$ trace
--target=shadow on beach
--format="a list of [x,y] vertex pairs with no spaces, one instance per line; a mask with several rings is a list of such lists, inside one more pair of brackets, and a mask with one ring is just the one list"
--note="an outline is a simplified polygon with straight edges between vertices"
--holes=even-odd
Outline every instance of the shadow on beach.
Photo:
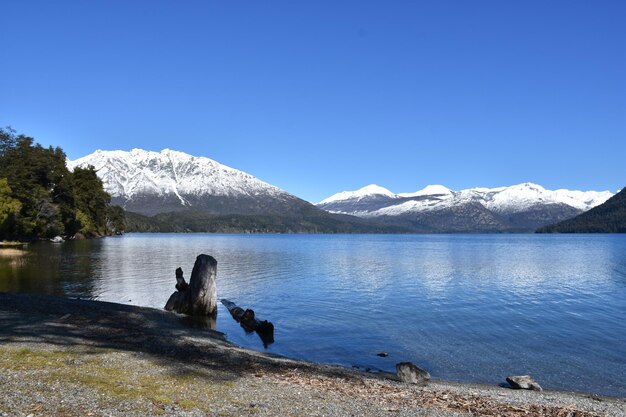
[[172,367],[172,372],[181,372],[185,368],[202,369],[202,375],[217,381],[232,380],[262,367],[264,371],[283,368],[272,356],[246,352],[226,342],[223,333],[190,322],[188,317],[160,310],[98,301],[68,299],[42,295],[0,293],[0,344],[7,346],[13,342],[65,346],[84,346],[87,353],[92,348],[114,349],[148,355],[163,366]]

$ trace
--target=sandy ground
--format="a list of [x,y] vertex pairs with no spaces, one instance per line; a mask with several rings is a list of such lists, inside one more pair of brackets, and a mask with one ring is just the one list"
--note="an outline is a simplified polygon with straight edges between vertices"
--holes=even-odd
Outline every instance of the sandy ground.
[[541,392],[514,390],[500,387],[434,381],[424,386],[404,384],[382,375],[364,373],[349,369],[293,360],[242,349],[225,341],[221,333],[191,326],[187,318],[160,310],[108,303],[43,296],[0,293],[0,416],[101,416],[173,415],[178,416],[306,416],[548,416],[626,416],[626,400],[582,394],[548,391]]
[[24,255],[28,253],[28,251],[20,249],[0,247],[0,257],[8,257],[10,258]]

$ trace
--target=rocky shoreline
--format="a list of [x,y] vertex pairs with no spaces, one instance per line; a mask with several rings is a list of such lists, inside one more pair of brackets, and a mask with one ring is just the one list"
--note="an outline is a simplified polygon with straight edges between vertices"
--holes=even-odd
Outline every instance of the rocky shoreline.
[[342,416],[346,415],[441,416],[626,416],[626,400],[579,393],[515,390],[494,386],[433,381],[421,386],[402,383],[377,374],[295,360],[242,349],[227,342],[221,333],[191,326],[186,317],[160,310],[103,302],[67,299],[49,296],[0,293],[0,416],[97,415],[126,416],[145,415],[201,416],[208,415],[309,415]]

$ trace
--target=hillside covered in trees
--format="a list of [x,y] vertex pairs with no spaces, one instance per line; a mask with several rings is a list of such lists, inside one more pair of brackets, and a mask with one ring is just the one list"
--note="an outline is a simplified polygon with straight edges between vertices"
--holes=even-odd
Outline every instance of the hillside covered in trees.
[[409,233],[410,231],[401,227],[390,226],[350,216],[327,213],[317,210],[312,211],[298,215],[267,215],[215,214],[199,211],[182,211],[162,213],[150,217],[132,212],[126,212],[126,232],[160,232],[164,233],[175,232],[222,233],[323,233],[327,234],[344,233]]
[[566,220],[559,223],[541,228],[536,232],[541,233],[626,233],[626,187],[618,193],[602,204],[571,219]]
[[125,227],[125,216],[122,208],[110,205],[110,195],[104,191],[103,186],[93,167],[78,168],[71,172],[66,165],[66,155],[60,147],[45,148],[35,143],[33,138],[23,135],[18,135],[10,128],[0,129],[0,240],[28,240],[58,236],[73,237],[79,233],[88,237],[92,237],[121,232]]

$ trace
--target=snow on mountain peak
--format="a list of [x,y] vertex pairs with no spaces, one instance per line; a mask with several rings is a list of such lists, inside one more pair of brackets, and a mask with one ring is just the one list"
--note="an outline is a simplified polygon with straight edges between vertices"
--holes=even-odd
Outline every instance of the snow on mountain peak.
[[366,197],[377,196],[383,196],[391,198],[396,198],[396,195],[387,189],[378,185],[374,184],[370,184],[355,191],[345,191],[337,193],[318,203],[319,204],[326,204],[339,201],[352,200],[360,200]]
[[357,194],[366,195],[383,195],[391,197],[392,197],[396,196],[392,192],[385,188],[376,184],[370,184],[356,191]]
[[420,190],[413,193],[402,193],[398,194],[399,197],[403,197],[407,198],[414,197],[429,195],[452,195],[452,190],[442,185],[427,185],[426,187]]
[[524,210],[538,204],[564,204],[582,211],[588,210],[604,202],[614,194],[607,191],[603,192],[589,191],[576,191],[561,189],[552,191],[546,189],[540,185],[532,183],[523,183],[517,185],[495,189],[491,190],[485,194],[485,200],[484,204],[487,208],[502,212],[511,212]]
[[343,211],[340,205],[377,194],[383,194],[382,192],[376,193],[377,186],[372,185],[353,192],[341,192],[317,204],[320,205],[334,203],[332,209],[335,212],[367,217],[386,215],[399,215],[405,213],[437,210],[469,203],[479,203],[488,209],[498,213],[516,213],[531,209],[536,206],[561,205],[566,205],[581,211],[586,211],[604,202],[614,194],[608,191],[598,192],[594,191],[548,190],[537,184],[528,182],[506,187],[488,188],[473,188],[456,191],[451,190],[441,185],[430,185],[414,193],[403,193],[395,195],[384,189],[389,197],[402,198],[398,201],[390,201],[388,205],[382,206],[378,203],[371,205],[369,209],[361,204],[357,213],[348,203]]
[[138,195],[146,194],[163,196],[168,194],[175,195],[184,206],[187,202],[185,196],[213,195],[220,196],[250,196],[268,193],[275,196],[287,193],[244,172],[228,167],[206,157],[197,157],[181,152],[169,149],[165,149],[160,152],[150,151],[135,148],[130,151],[108,151],[98,150],[91,154],[73,161],[68,161],[68,167],[73,170],[77,166],[84,167],[88,165],[94,166],[103,182],[105,190],[113,196],[129,200]]

